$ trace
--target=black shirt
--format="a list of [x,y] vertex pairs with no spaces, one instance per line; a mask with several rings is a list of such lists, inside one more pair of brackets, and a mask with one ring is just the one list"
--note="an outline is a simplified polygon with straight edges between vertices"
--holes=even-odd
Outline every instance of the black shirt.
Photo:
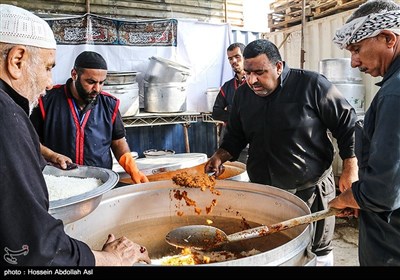
[[359,181],[352,183],[352,190],[354,198],[360,207],[359,224],[360,237],[359,242],[359,260],[361,266],[400,266],[400,143],[400,57],[398,56],[392,63],[383,77],[382,81],[376,84],[380,88],[374,97],[365,115],[363,127],[357,123],[356,130],[356,151],[359,169]]
[[227,128],[229,132],[224,136],[221,147],[235,157],[231,160],[237,159],[242,149],[249,143],[247,170],[251,182],[271,185],[285,189],[293,189],[316,181],[332,164],[334,153],[334,149],[327,133],[328,128],[337,140],[339,149],[339,154],[342,159],[354,157],[354,125],[357,117],[355,111],[340,92],[323,76],[315,72],[297,69],[291,69],[285,64],[279,85],[273,93],[265,97],[257,96],[246,83],[239,87],[236,91]]
[[1,193],[0,200],[0,247],[3,251],[0,263],[4,266],[16,265],[23,266],[46,266],[50,265],[87,266],[93,266],[95,262],[94,255],[86,244],[70,237],[65,233],[62,221],[54,219],[48,212],[49,203],[47,188],[42,171],[46,163],[40,152],[39,139],[28,117],[29,107],[28,101],[0,79],[0,174],[1,178],[0,189]]

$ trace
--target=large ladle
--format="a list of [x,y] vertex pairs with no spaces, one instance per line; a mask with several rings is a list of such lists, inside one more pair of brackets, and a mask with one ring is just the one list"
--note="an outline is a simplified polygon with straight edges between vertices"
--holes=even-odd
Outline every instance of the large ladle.
[[166,242],[174,246],[182,248],[192,248],[200,250],[209,250],[229,242],[233,242],[260,237],[285,230],[296,226],[311,223],[339,213],[342,210],[332,208],[290,219],[282,222],[269,225],[265,225],[245,230],[228,235],[223,231],[213,226],[201,225],[192,225],[179,227],[169,232],[166,236]]

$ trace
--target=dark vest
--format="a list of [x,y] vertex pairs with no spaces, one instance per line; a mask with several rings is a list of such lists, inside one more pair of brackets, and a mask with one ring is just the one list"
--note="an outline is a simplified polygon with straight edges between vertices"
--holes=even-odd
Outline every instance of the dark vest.
[[97,104],[87,112],[80,123],[79,118],[75,109],[71,95],[68,91],[66,85],[57,85],[38,101],[44,122],[43,127],[44,145],[56,152],[63,154],[69,157],[77,164],[107,168],[112,169],[111,144],[112,140],[113,124],[117,115],[120,101],[116,98],[107,93],[103,92],[99,94]]

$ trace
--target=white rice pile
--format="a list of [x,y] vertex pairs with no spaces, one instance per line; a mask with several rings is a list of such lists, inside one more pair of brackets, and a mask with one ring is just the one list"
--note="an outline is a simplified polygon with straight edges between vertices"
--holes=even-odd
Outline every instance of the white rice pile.
[[56,176],[52,175],[44,174],[44,176],[47,186],[49,194],[49,201],[63,199],[81,194],[90,191],[103,184],[102,180],[95,178],[83,178],[64,176]]

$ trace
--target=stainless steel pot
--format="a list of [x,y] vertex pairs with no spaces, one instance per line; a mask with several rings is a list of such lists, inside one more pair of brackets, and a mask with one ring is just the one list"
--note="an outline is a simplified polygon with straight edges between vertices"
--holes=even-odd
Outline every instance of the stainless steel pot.
[[107,78],[104,83],[106,85],[116,85],[131,84],[136,82],[136,78],[140,73],[141,72],[129,71],[108,71],[107,76]]
[[[146,246],[152,259],[156,259],[164,256],[178,254],[179,250],[165,242],[165,236],[171,230],[177,227],[190,224],[204,224],[207,219],[214,221],[214,225],[220,228],[229,234],[242,229],[243,223],[248,223],[254,226],[258,224],[271,224],[310,213],[309,208],[302,200],[290,193],[270,186],[225,180],[217,181],[217,188],[222,194],[216,197],[208,191],[203,192],[199,189],[186,189],[188,196],[196,201],[198,207],[208,206],[213,198],[217,198],[217,204],[209,215],[204,211],[199,215],[195,214],[194,209],[185,203],[174,198],[176,186],[169,180],[127,186],[114,189],[103,196],[101,203],[92,213],[80,220],[65,226],[66,232],[73,237],[85,241],[94,249],[101,249],[109,233],[114,233],[117,237],[123,235],[142,245]],[[230,251],[257,249],[262,253],[230,261],[212,263],[208,265],[241,266],[255,265],[260,266],[296,266],[315,265],[315,255],[309,252],[311,242],[312,230],[312,225],[302,225],[285,231],[268,236],[234,243],[236,247],[225,248]],[[183,212],[184,216],[177,216],[179,211]]]
[[366,90],[364,85],[362,84],[348,83],[335,83],[335,85],[339,91],[343,94],[350,104],[355,110],[357,114],[361,114],[365,112],[365,100]]
[[332,58],[330,59],[324,59],[319,62],[319,72],[325,76],[329,80],[334,83],[362,83],[361,72],[356,68],[351,68],[351,62],[350,58]]
[[186,111],[187,107],[186,101],[187,101],[186,85],[183,83],[149,83],[145,81],[144,84],[144,110],[147,112],[160,113],[177,112],[181,112]]
[[145,81],[151,83],[180,83],[185,82],[190,74],[190,68],[174,61],[159,57],[149,57],[149,62],[144,78]]
[[211,112],[213,111],[213,107],[217,96],[220,90],[220,88],[210,88],[206,91],[205,95],[206,93],[207,108],[207,112]]
[[129,116],[133,116],[139,113],[139,88],[138,83],[129,83],[131,84],[127,84],[103,85],[103,91],[107,92],[114,96],[120,100],[120,105],[119,110],[122,116],[125,117]]

